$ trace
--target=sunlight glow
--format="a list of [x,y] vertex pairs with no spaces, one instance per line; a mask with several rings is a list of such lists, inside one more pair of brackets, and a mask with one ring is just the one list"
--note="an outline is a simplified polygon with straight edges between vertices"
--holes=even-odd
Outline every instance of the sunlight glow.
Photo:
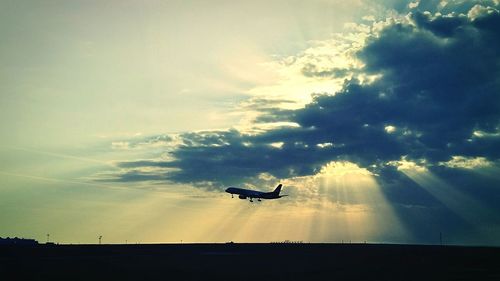
[[330,162],[323,166],[319,173],[316,177],[324,178],[328,178],[344,176],[348,174],[351,175],[355,175],[374,176],[371,172],[364,168],[362,168],[355,164],[350,162],[337,162],[333,161],[335,162]]
[[348,242],[379,241],[385,237],[390,236],[395,241],[403,241],[410,238],[382,192],[373,174],[366,169],[349,162],[333,162],[326,164],[317,175],[306,177],[299,177],[285,181],[285,186],[295,186],[296,196],[309,198],[305,201],[296,203],[298,207],[304,209],[310,221],[303,224],[309,226],[309,234],[306,238],[312,241]]
[[[231,197],[226,194],[200,193],[208,198],[193,198],[170,207],[168,198],[147,200],[142,204],[145,211],[154,210],[163,217],[151,217],[151,225],[141,225],[145,229],[156,229],[153,236],[147,237],[149,241],[187,241],[221,242],[233,241],[238,242],[264,242],[289,240],[309,242],[346,242],[382,241],[389,236],[392,241],[404,241],[409,237],[382,193],[374,175],[367,170],[349,162],[329,162],[316,175],[283,180],[285,194],[289,194],[293,200],[281,199],[250,203],[246,200]],[[266,181],[277,181],[270,174],[264,174],[259,177]],[[177,206],[185,206],[180,210]],[[173,211],[176,215],[170,216]]]

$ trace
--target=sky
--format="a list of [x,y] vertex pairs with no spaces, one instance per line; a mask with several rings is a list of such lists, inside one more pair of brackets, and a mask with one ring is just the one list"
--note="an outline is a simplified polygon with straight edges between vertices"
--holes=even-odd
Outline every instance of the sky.
[[[100,235],[104,243],[259,242],[285,241],[437,244],[441,242],[462,245],[500,245],[500,57],[500,2],[496,0],[441,1],[369,0],[177,1],[0,1],[0,237],[24,237],[66,243],[97,243]],[[228,185],[267,191],[281,182],[285,198],[252,203],[232,197],[223,191]]]

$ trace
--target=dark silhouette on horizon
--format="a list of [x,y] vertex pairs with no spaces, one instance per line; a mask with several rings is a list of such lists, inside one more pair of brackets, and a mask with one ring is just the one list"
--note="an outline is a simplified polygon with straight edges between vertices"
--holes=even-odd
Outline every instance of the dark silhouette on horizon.
[[33,239],[21,238],[16,237],[12,238],[9,237],[5,238],[0,237],[0,245],[37,245],[39,244],[37,240]]
[[500,275],[500,247],[479,247],[424,245],[366,244],[269,243],[265,244],[232,243],[222,244],[156,244],[126,245],[0,245],[0,275],[2,280],[180,280],[376,280],[497,280]]

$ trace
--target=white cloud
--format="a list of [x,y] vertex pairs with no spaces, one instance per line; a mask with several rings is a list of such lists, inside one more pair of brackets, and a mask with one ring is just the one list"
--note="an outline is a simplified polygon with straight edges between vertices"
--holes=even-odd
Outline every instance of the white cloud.
[[426,163],[425,159],[418,161],[421,163],[419,163],[412,161],[407,160],[405,156],[400,159],[402,160],[394,161],[389,161],[386,165],[397,167],[398,172],[399,171],[407,171],[424,172],[428,171],[424,164]]
[[333,147],[333,143],[329,142],[325,142],[327,143],[321,143],[317,144],[317,147],[322,148],[326,148]]
[[384,127],[384,130],[387,132],[385,133],[391,134],[395,132],[397,128],[396,127],[391,125],[388,125]]
[[486,14],[490,14],[494,12],[498,12],[498,10],[492,7],[485,7],[481,5],[478,4],[476,5],[470,9],[467,15],[471,20],[474,20]]
[[416,1],[414,2],[410,2],[408,5],[409,8],[412,9],[418,7],[420,3],[420,1]]
[[493,163],[484,157],[474,157],[456,156],[452,156],[452,159],[448,161],[444,162],[439,162],[439,165],[451,168],[472,169],[491,167]]
[[269,145],[276,148],[281,149],[283,147],[284,143],[285,142],[273,142],[275,143],[270,143]]
[[492,133],[479,130],[474,131],[472,137],[479,138],[486,138],[499,137],[500,135],[500,130],[497,128],[496,132]]

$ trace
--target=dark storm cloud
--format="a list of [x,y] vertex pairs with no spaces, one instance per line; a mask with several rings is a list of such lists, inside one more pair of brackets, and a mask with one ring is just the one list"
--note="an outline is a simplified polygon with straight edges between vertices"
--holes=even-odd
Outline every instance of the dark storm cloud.
[[[328,156],[319,154],[318,148],[305,147],[302,143],[293,142],[294,134],[298,140],[303,141],[304,129],[289,128],[277,130],[282,133],[275,135],[271,133],[256,136],[244,135],[236,131],[207,133],[201,139],[197,136],[189,135],[184,138],[195,137],[195,141],[187,140],[187,143],[197,142],[197,146],[184,145],[175,150],[171,155],[176,159],[169,163],[181,170],[170,173],[170,179],[179,182],[199,182],[203,181],[218,182],[225,185],[238,182],[255,176],[261,173],[269,173],[278,177],[285,178],[293,176],[310,174],[319,168],[314,163],[328,160]],[[281,147],[271,145],[286,138]],[[220,141],[221,134],[223,135],[224,143]],[[219,140],[215,142],[209,140]]]
[[[497,51],[500,46],[498,40],[491,40],[499,34],[479,25],[480,21],[495,22],[500,17],[499,13],[495,12],[472,21],[469,20],[453,30],[460,30],[451,38],[442,38],[443,28],[438,32],[432,27],[397,24],[383,30],[377,38],[371,40],[358,56],[366,63],[366,70],[372,73],[383,73],[383,79],[370,86],[370,95],[367,102],[372,104],[372,111],[357,118],[364,118],[367,122],[376,111],[381,114],[380,122],[391,122],[396,126],[420,134],[422,137],[412,138],[415,143],[405,142],[410,155],[435,159],[443,159],[455,154],[467,154],[475,150],[475,156],[491,156],[497,152],[479,146],[470,139],[476,129],[494,133],[498,130],[500,106],[499,92],[500,86],[499,56]],[[499,147],[497,138],[493,146]],[[349,97],[355,99],[354,94]]]
[[128,168],[147,167],[156,167],[163,168],[172,167],[172,164],[169,162],[158,161],[144,160],[137,160],[139,161],[135,161],[119,162],[117,165],[118,167],[123,168]]
[[[160,181],[164,182],[168,180],[168,178],[164,171],[162,173],[147,171],[143,171],[140,169],[132,169],[124,172],[118,173],[112,173],[102,174],[98,176],[95,180],[101,182],[133,182],[156,181]],[[137,163],[137,167],[144,167],[144,165],[141,166],[141,163]],[[142,163],[149,167],[149,163]]]
[[273,99],[257,98],[253,98],[243,104],[242,108],[253,110],[260,109],[264,109],[275,108],[280,105],[283,104],[292,104],[296,102],[292,100],[282,99]]
[[[439,12],[442,14],[456,13],[457,14],[467,14],[468,11],[476,5],[489,6],[494,6],[496,5],[494,0],[456,0],[452,1],[432,0],[385,0],[383,5],[402,13],[406,13],[410,11],[428,11],[432,13]],[[414,7],[410,7],[410,3],[416,4],[418,1],[418,6]]]
[[[387,195],[402,204],[432,203],[429,195],[415,189],[410,195],[389,187],[403,184],[410,186],[411,181],[386,162],[402,159],[418,161],[423,159],[429,167],[437,166],[439,162],[450,160],[452,156],[481,157],[494,161],[500,158],[500,54],[499,12],[493,9],[484,11],[473,18],[458,13],[446,15],[413,11],[409,18],[410,22],[393,23],[372,35],[356,56],[365,64],[363,71],[367,74],[380,74],[381,78],[369,84],[364,84],[355,79],[348,80],[336,95],[314,95],[313,102],[298,110],[281,110],[266,101],[259,108],[264,114],[256,121],[265,122],[286,121],[296,123],[299,127],[282,127],[255,135],[245,134],[237,130],[190,133],[181,135],[182,144],[169,154],[175,160],[123,162],[118,165],[123,168],[164,167],[177,169],[164,175],[168,180],[183,183],[210,182],[222,186],[253,178],[264,172],[280,178],[315,174],[326,163],[337,160],[348,160],[379,174],[379,180],[387,186]],[[317,73],[315,69],[306,69],[310,75],[331,76],[335,73]],[[133,179],[145,176],[123,175]]]
[[286,105],[288,106],[296,103],[295,101],[284,99],[272,99],[258,98],[254,98],[245,102],[241,105],[241,109],[247,111],[256,111],[261,113],[254,121],[257,123],[262,123],[285,122],[290,119],[290,115],[294,111],[280,108],[281,106]]
[[262,109],[258,111],[262,114],[255,118],[254,122],[259,123],[264,123],[285,122],[289,122],[294,113],[294,110],[289,110],[278,108],[270,108],[266,109]]
[[313,64],[306,64],[301,70],[302,74],[307,77],[312,77],[333,78],[342,78],[352,74],[353,70],[352,70],[345,68],[334,68],[323,70],[318,69],[318,67]]
[[447,37],[451,37],[462,30],[460,30],[467,21],[467,16],[465,15],[449,17],[444,17],[440,16],[438,17],[434,17],[429,13],[416,12],[412,14],[412,18],[418,27],[429,30],[433,33],[438,36]]

